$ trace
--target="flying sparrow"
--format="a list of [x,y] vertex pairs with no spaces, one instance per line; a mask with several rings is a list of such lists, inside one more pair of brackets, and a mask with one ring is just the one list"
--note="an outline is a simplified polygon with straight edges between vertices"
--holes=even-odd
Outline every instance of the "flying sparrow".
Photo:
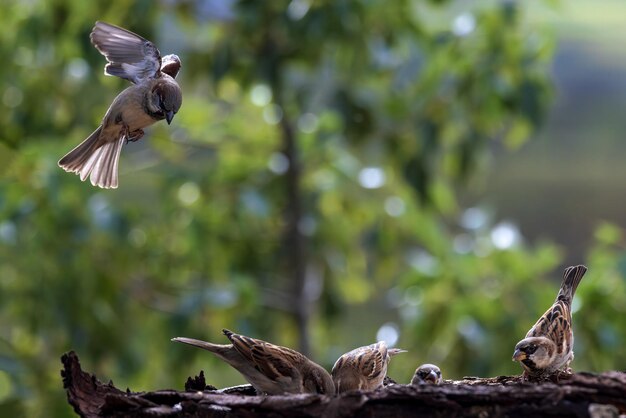
[[588,268],[582,265],[565,268],[563,281],[555,302],[541,317],[529,331],[524,339],[517,343],[513,356],[513,361],[519,361],[523,368],[525,377],[546,377],[564,368],[566,372],[570,372],[569,366],[574,357],[573,348],[573,334],[572,330],[571,305],[575,291]]
[[297,351],[260,340],[240,335],[224,329],[223,332],[232,344],[221,345],[183,337],[173,338],[172,341],[180,342],[204,349],[211,352],[241,373],[244,377],[258,392],[273,395],[288,393],[335,394],[335,388],[331,377],[326,370]]
[[331,372],[334,383],[338,393],[359,389],[364,390],[374,390],[382,386],[384,379],[386,375],[389,362],[392,356],[407,351],[394,348],[388,349],[385,342],[382,341],[377,343],[357,348],[341,356],[334,365]]
[[107,111],[100,126],[85,140],[61,159],[58,164],[64,170],[78,174],[82,182],[89,176],[92,185],[104,188],[118,188],[118,163],[122,145],[139,140],[144,134],[144,128],[164,118],[169,125],[183,103],[181,90],[175,79],[181,66],[180,59],[175,55],[168,55],[162,58],[159,51],[153,43],[132,32],[104,22],[96,22],[90,36],[91,42],[108,61],[105,67],[105,74],[123,78],[134,83],[115,98]]
[[417,368],[411,381],[411,385],[433,384],[436,385],[440,384],[442,381],[442,374],[438,366],[431,364],[423,364]]

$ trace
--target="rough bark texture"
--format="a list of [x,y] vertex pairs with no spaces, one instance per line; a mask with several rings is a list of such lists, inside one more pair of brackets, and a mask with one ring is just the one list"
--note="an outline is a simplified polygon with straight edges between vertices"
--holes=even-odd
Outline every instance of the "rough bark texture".
[[87,417],[318,417],[536,417],[616,417],[626,413],[626,372],[608,372],[600,374],[579,373],[554,381],[535,383],[521,382],[519,377],[469,378],[436,386],[413,387],[408,385],[390,385],[373,392],[351,392],[336,396],[299,395],[283,396],[255,396],[252,388],[248,385],[220,390],[208,389],[203,375],[188,379],[185,392],[166,390],[151,392],[125,392],[115,388],[111,382],[103,384],[92,375],[81,370],[78,358],[73,351],[62,356],[64,368],[61,373],[69,402],[80,416]]

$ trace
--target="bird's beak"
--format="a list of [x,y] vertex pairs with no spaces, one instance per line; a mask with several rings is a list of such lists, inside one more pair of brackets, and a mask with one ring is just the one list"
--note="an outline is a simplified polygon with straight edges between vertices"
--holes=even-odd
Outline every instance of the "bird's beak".
[[425,380],[431,382],[431,383],[436,384],[438,380],[438,376],[437,375],[434,371],[430,371],[428,376],[427,376]]
[[512,359],[514,361],[521,361],[527,359],[527,354],[524,352],[517,349],[514,353]]
[[166,120],[168,124],[169,125],[173,119],[174,115],[174,112],[172,111],[170,111],[166,113]]

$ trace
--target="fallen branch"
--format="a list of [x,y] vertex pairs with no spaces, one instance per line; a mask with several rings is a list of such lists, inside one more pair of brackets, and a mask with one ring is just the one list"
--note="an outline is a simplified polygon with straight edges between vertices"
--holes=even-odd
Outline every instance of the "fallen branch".
[[256,396],[249,384],[218,391],[212,385],[207,388],[203,374],[187,381],[186,391],[164,390],[152,392],[119,391],[111,382],[103,384],[94,376],[82,370],[77,355],[70,351],[61,358],[64,368],[61,373],[69,402],[80,416],[88,418],[97,417],[285,417],[453,417],[511,416],[522,417],[550,416],[570,417],[616,417],[620,414],[626,414],[626,372],[608,372],[600,374],[578,373],[555,382],[529,383],[521,382],[519,377],[469,378],[436,386],[413,387],[408,385],[390,385],[373,392],[351,392],[336,396],[302,395],[276,396]]

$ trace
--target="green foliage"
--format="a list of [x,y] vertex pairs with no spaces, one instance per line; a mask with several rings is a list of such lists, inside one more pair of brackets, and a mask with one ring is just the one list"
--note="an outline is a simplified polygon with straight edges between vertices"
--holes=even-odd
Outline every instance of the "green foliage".
[[624,313],[626,309],[626,242],[624,241],[625,231],[614,225],[603,223],[595,231],[596,244],[588,256],[588,262],[593,268],[578,292],[578,298],[575,330],[584,337],[577,339],[578,350],[585,354],[576,358],[587,368],[593,370],[622,369],[626,361],[626,356],[621,348],[626,341],[626,337],[623,331],[626,326]]
[[[550,244],[494,246],[492,237],[498,222],[489,219],[476,228],[460,224],[459,190],[483,172],[490,142],[517,148],[542,120],[550,94],[545,68],[552,48],[549,39],[527,24],[522,4],[504,1],[457,16],[449,2],[291,1],[163,2],[159,8],[146,1],[88,2],[60,1],[10,2],[0,16],[0,53],[9,58],[0,69],[2,163],[5,175],[0,184],[0,410],[12,416],[69,416],[58,373],[60,354],[76,349],[86,368],[133,390],[181,386],[186,376],[204,368],[210,382],[220,385],[243,383],[237,374],[208,355],[169,343],[171,336],[186,336],[222,341],[221,327],[296,347],[300,330],[293,324],[293,274],[285,241],[288,169],[284,139],[286,126],[294,131],[301,172],[300,193],[303,211],[298,230],[305,242],[306,283],[311,312],[312,357],[329,368],[341,353],[376,339],[376,331],[387,322],[398,324],[401,346],[411,352],[392,361],[391,375],[405,382],[418,362],[439,362],[448,377],[518,372],[510,360],[511,348],[553,300],[558,283],[541,281],[560,263],[561,251]],[[88,42],[89,30],[97,19],[122,25],[155,41],[164,53],[177,52],[184,62],[180,78],[185,100],[171,127],[156,125],[142,142],[124,147],[119,190],[100,191],[57,168],[55,160],[93,130],[123,81],[102,76],[103,59]],[[604,319],[625,304],[601,302],[609,290],[623,285],[622,231],[607,225],[598,230],[599,247],[589,257],[591,271],[579,291],[580,308],[595,306],[592,313],[577,316],[577,364],[595,370],[614,367],[612,352],[622,341],[621,327]]]

